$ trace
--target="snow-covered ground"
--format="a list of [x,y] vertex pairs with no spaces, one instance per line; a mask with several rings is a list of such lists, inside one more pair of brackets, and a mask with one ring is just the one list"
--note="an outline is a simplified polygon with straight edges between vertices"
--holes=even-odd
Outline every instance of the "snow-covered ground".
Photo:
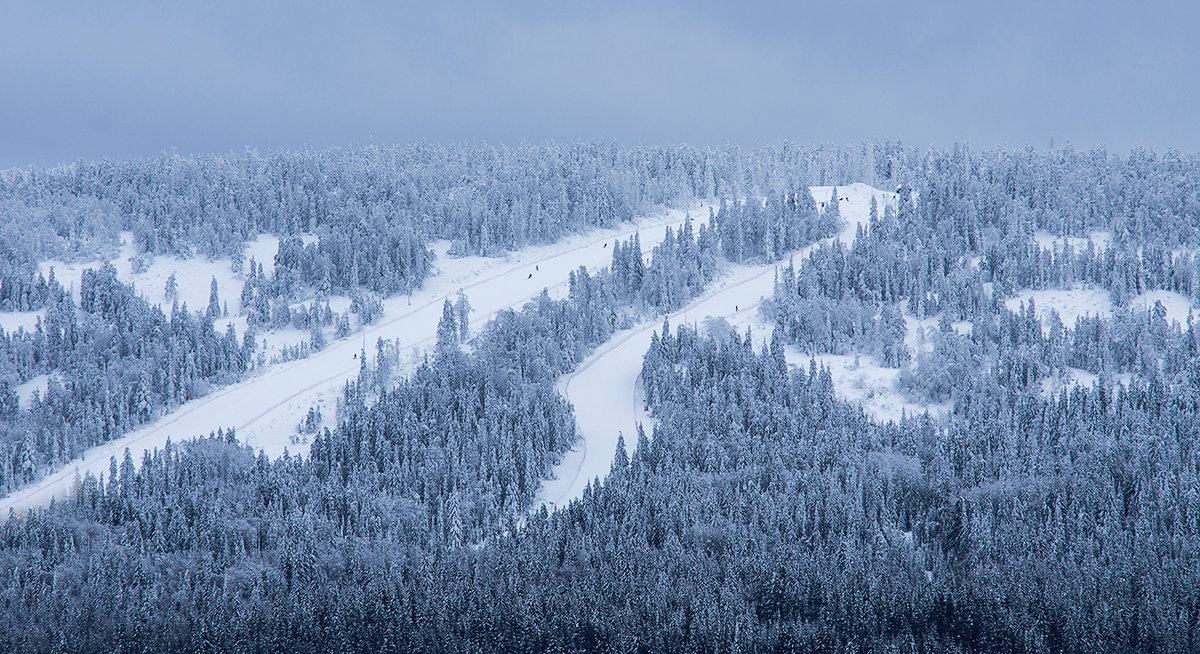
[[[636,444],[637,427],[640,421],[650,436],[649,419],[636,388],[644,354],[650,345],[651,335],[663,325],[661,317],[618,333],[583,362],[577,369],[560,380],[559,389],[574,406],[580,439],[554,469],[550,479],[546,480],[533,508],[563,506],[580,496],[589,481],[606,476],[610,470],[619,435],[624,434],[627,449],[631,451]],[[773,294],[776,264],[732,267],[709,291],[669,316],[672,324],[701,323],[709,316],[723,318],[732,326],[744,332],[744,327],[753,327],[756,337],[769,337],[770,326],[761,321],[758,310],[761,299]],[[826,243],[838,238],[845,244],[853,241],[858,225],[868,222],[870,198],[874,195],[882,208],[884,202],[894,202],[894,194],[880,191],[864,184],[854,184],[838,188],[839,196],[850,198],[839,206],[846,223],[842,231]],[[834,187],[811,187],[814,198],[819,202],[828,201]],[[792,254],[797,260],[806,256],[817,246],[811,245]]]
[[[1062,375],[1049,377],[1041,381],[1041,387],[1042,393],[1045,397],[1052,398],[1067,389],[1077,386],[1090,388],[1096,384],[1099,378],[1096,374],[1077,368],[1067,368]],[[1112,389],[1115,393],[1118,385],[1129,385],[1134,377],[1131,373],[1120,373],[1112,377]]]
[[[1005,300],[1006,307],[1012,311],[1018,311],[1022,303],[1027,303],[1033,298],[1044,332],[1048,329],[1047,319],[1051,310],[1057,311],[1064,326],[1073,327],[1078,317],[1091,316],[1112,317],[1114,306],[1108,291],[1088,285],[1081,285],[1068,289],[1051,289],[1019,292],[1017,296]],[[1188,317],[1195,309],[1189,298],[1171,291],[1155,290],[1141,294],[1129,300],[1125,306],[1132,311],[1146,311],[1153,308],[1156,302],[1161,302],[1166,312],[1167,323],[1177,323],[1182,327],[1186,327]],[[1061,375],[1043,380],[1041,384],[1044,395],[1051,396],[1073,386],[1091,387],[1098,381],[1097,376],[1081,369],[1070,368]],[[1114,377],[1113,384],[1129,384],[1133,375],[1124,373]]]
[[[911,401],[901,392],[897,390],[897,381],[901,369],[880,366],[874,358],[869,356],[837,355],[822,354],[814,357],[818,364],[829,368],[836,393],[841,398],[853,404],[859,404],[871,418],[879,422],[898,421],[905,415],[920,415],[928,411],[934,417],[944,416],[952,409],[952,403],[932,404]],[[790,346],[785,351],[789,362],[806,367],[811,357]]]
[[904,315],[906,330],[904,343],[911,356],[915,357],[919,352],[932,350],[932,341],[928,336],[931,330],[937,331],[939,322],[938,316],[919,319],[906,313]]
[[[879,422],[898,421],[905,415],[919,415],[927,412],[936,417],[944,415],[952,408],[951,403],[934,404],[912,401],[898,389],[899,368],[884,367],[872,356],[863,354],[857,355],[809,354],[789,345],[784,350],[789,363],[807,368],[810,361],[815,359],[818,365],[829,368],[836,393],[845,401],[861,405],[868,415]],[[921,319],[905,314],[906,330],[904,342],[911,358],[923,351],[931,351],[933,346],[931,332],[939,329],[940,315]],[[960,321],[951,325],[959,335],[970,335],[972,327],[970,322]]]
[[[594,269],[611,264],[612,241],[638,233],[646,253],[661,241],[668,226],[678,227],[687,215],[687,210],[660,211],[629,224],[570,237],[554,244],[523,249],[504,258],[445,257],[446,243],[435,244],[439,268],[418,293],[386,299],[383,316],[367,328],[304,359],[270,366],[259,374],[188,403],[124,437],[96,447],[37,482],[0,499],[0,516],[6,515],[10,507],[22,511],[68,493],[76,475],[106,473],[110,456],[121,458],[128,447],[138,462],[142,450],[162,447],[169,438],[177,442],[216,431],[220,427],[235,427],[240,440],[275,457],[284,451],[305,452],[307,445],[291,443],[295,428],[309,407],[317,406],[327,418],[335,414],[336,399],[345,382],[355,378],[361,365],[356,356],[364,346],[373,359],[376,339],[400,339],[402,350],[400,373],[410,370],[424,348],[433,344],[443,302],[463,288],[473,309],[472,328],[476,330],[503,308],[518,307],[547,289],[552,297],[566,296],[569,272],[582,265]],[[203,280],[203,307],[207,302],[211,274],[223,263],[197,261],[195,271],[176,272],[182,296],[185,277]],[[150,285],[150,296],[163,290],[157,278],[132,276],[129,266],[117,272]],[[55,272],[62,280],[67,272],[77,276],[83,267]],[[261,336],[271,341],[288,337],[277,332]],[[171,273],[158,270],[163,282]],[[693,215],[706,210],[692,206]]]
[[1039,230],[1033,235],[1040,248],[1052,250],[1056,249],[1061,250],[1065,249],[1065,245],[1069,244],[1075,252],[1086,251],[1089,241],[1097,252],[1107,249],[1111,245],[1112,239],[1112,233],[1107,231],[1098,231],[1092,232],[1086,237],[1059,237],[1044,230]]
[[13,389],[18,398],[19,404],[22,408],[28,407],[35,393],[44,396],[47,391],[51,374],[40,374],[17,386]]
[[[1032,299],[1045,330],[1050,310],[1057,311],[1064,326],[1073,328],[1078,317],[1089,316],[1112,317],[1114,305],[1108,290],[1087,285],[1080,285],[1069,289],[1025,290],[1003,302],[1010,311],[1018,312],[1022,304],[1027,304]],[[1130,311],[1139,312],[1152,309],[1156,302],[1161,302],[1166,312],[1167,323],[1177,322],[1182,326],[1186,326],[1189,314],[1194,312],[1195,307],[1187,296],[1171,291],[1155,290],[1143,293],[1129,300],[1125,305]]]
[[1068,289],[1023,290],[1014,297],[1005,299],[1005,306],[1011,311],[1018,312],[1022,304],[1028,304],[1031,298],[1034,302],[1038,317],[1043,321],[1043,331],[1048,329],[1047,319],[1051,310],[1057,311],[1062,324],[1067,327],[1074,327],[1077,319],[1083,316],[1099,316],[1107,318],[1111,316],[1113,308],[1111,296],[1107,290],[1087,285],[1081,285]]
[[1160,290],[1155,290],[1141,294],[1131,299],[1128,304],[1129,310],[1137,312],[1146,311],[1152,309],[1156,302],[1161,302],[1166,312],[1166,320],[1168,324],[1178,322],[1180,326],[1186,329],[1188,316],[1192,313],[1194,308],[1189,298],[1176,292]]
[[34,311],[14,312],[0,311],[0,328],[8,333],[12,333],[22,329],[31,333],[35,330],[36,325],[39,319],[44,319],[45,315],[45,309],[41,309]]
[[[227,303],[230,315],[237,315],[240,311],[240,294],[245,278],[242,273],[234,272],[230,258],[208,260],[201,257],[186,259],[170,256],[155,256],[143,272],[134,272],[135,245],[133,233],[121,233],[121,249],[119,254],[110,261],[116,270],[119,279],[134,286],[147,300],[168,310],[175,298],[167,298],[164,293],[167,279],[174,273],[176,277],[176,297],[181,304],[186,303],[191,311],[203,310],[208,304],[212,278],[217,278],[219,296],[223,304]],[[71,292],[77,304],[79,300],[79,284],[82,270],[99,268],[100,262],[69,263],[50,260],[40,264],[42,274],[48,276],[52,268],[58,281]],[[251,257],[263,265],[264,272],[269,275],[273,272],[274,257],[277,252],[279,239],[274,235],[265,234],[246,244],[243,266],[247,271]]]
[[[213,278],[217,279],[219,300],[230,316],[215,320],[215,328],[222,333],[229,324],[241,335],[247,327],[245,316],[241,315],[240,294],[252,259],[262,266],[264,274],[272,275],[279,238],[266,233],[245,244],[242,272],[235,271],[230,258],[210,259],[199,257],[185,260],[175,256],[152,257],[143,271],[135,271],[134,265],[136,249],[132,232],[121,233],[121,248],[119,254],[110,260],[120,280],[133,285],[137,292],[149,302],[169,312],[175,300],[192,311],[202,311],[208,306]],[[69,262],[49,260],[39,263],[42,274],[48,276],[52,269],[57,280],[69,290],[75,301],[79,302],[80,281],[82,270],[99,268],[103,261]],[[266,362],[275,359],[284,348],[294,346],[309,339],[311,334],[307,330],[281,329],[260,337],[260,346],[265,338],[266,346],[263,352]],[[27,324],[26,329],[31,330],[37,315],[44,315],[44,311],[20,313],[0,312],[0,326]],[[332,309],[344,311],[350,302],[348,298],[335,297],[329,299]],[[166,281],[175,274],[176,291],[174,296],[166,296]],[[303,234],[302,240],[310,242],[317,237]]]
[[[1050,310],[1057,311],[1064,326],[1069,328],[1074,327],[1077,318],[1083,316],[1099,316],[1110,319],[1114,308],[1110,293],[1106,290],[1088,285],[1081,285],[1068,289],[1051,289],[1019,292],[1017,296],[1005,300],[1006,307],[1014,312],[1033,298],[1045,334],[1048,330]],[[1133,312],[1152,310],[1156,302],[1161,302],[1165,310],[1167,323],[1177,323],[1185,329],[1188,318],[1196,309],[1188,297],[1171,291],[1155,290],[1141,294],[1129,300],[1125,306]],[[1092,387],[1097,381],[1097,376],[1081,369],[1070,368],[1064,374],[1043,380],[1041,386],[1044,395],[1051,396],[1073,386]],[[1120,374],[1113,379],[1113,383],[1127,385],[1133,379],[1131,374]]]

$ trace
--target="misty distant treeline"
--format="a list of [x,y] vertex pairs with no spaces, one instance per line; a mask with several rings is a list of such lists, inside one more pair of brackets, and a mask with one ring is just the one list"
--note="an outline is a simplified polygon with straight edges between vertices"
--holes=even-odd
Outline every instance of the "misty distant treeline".
[[546,243],[588,227],[607,226],[632,219],[636,212],[657,204],[674,206],[695,198],[730,197],[803,190],[806,180],[848,173],[854,178],[872,182],[906,154],[899,145],[828,149],[790,146],[757,151],[699,149],[690,147],[636,147],[594,143],[509,147],[483,145],[367,147],[314,151],[188,156],[165,154],[147,160],[82,162],[57,168],[0,171],[0,245],[7,268],[0,277],[22,279],[32,262],[49,259],[84,259],[116,250],[118,232],[131,230],[139,254],[238,258],[245,242],[265,232],[285,237],[309,232],[318,236],[314,251],[285,256],[290,267],[303,267],[305,280],[343,290],[361,285],[386,294],[419,286],[427,271],[427,243],[434,239],[451,239],[456,253],[494,254],[533,243]]
[[[676,206],[701,197],[727,200],[726,212],[750,214],[736,221],[745,227],[739,238],[725,238],[726,256],[733,260],[789,251],[786,245],[811,238],[811,234],[774,234],[754,215],[762,204],[738,202],[750,198],[767,199],[766,211],[808,211],[807,185],[859,181],[886,187],[908,185],[920,198],[913,214],[924,233],[903,232],[902,237],[928,245],[935,239],[953,256],[972,249],[1021,247],[1032,229],[1079,237],[1100,229],[1111,232],[1117,244],[1162,244],[1166,252],[1199,240],[1193,217],[1200,206],[1195,157],[1137,151],[1121,158],[1102,150],[1006,151],[920,151],[896,142],[834,147],[788,145],[762,148],[630,147],[613,144],[586,143],[508,147],[483,145],[366,147],[312,151],[186,156],[167,154],[144,160],[82,162],[53,169],[0,170],[0,308],[25,311],[42,305],[34,263],[51,259],[82,260],[115,253],[120,231],[133,231],[137,266],[156,255],[227,257],[241,263],[245,243],[266,232],[280,236],[281,282],[270,288],[275,296],[296,291],[298,282],[330,294],[363,289],[386,295],[418,289],[431,268],[430,240],[450,239],[457,254],[495,254],[533,243],[545,243],[582,229],[625,221],[650,206]],[[288,237],[316,235],[309,245]]]

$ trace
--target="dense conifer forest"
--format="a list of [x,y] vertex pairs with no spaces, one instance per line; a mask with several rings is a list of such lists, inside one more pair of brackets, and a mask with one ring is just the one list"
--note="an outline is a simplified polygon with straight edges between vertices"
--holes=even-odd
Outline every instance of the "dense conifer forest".
[[[0,649],[7,651],[607,651],[1184,652],[1200,650],[1200,334],[1190,318],[1171,320],[1163,303],[1130,304],[1150,291],[1199,300],[1200,158],[1172,153],[1052,150],[916,150],[901,143],[723,150],[609,145],[420,146],[108,161],[0,173],[0,302],[6,310],[46,310],[34,329],[0,333],[0,490],[20,487],[85,450],[254,371],[257,331],[297,323],[331,339],[347,336],[350,320],[315,301],[297,318],[288,307],[297,298],[353,294],[360,319],[384,297],[412,292],[431,274],[433,240],[453,240],[448,256],[502,253],[630,219],[646,209],[706,200],[712,210],[675,228],[644,258],[638,236],[614,242],[608,268],[572,272],[566,298],[543,295],[471,332],[467,296],[445,301],[432,350],[412,374],[394,375],[381,356],[344,387],[336,426],[319,431],[307,456],[268,457],[243,445],[232,428],[113,460],[106,475],[79,477],[69,498],[0,519]],[[775,264],[775,292],[760,307],[766,330],[740,332],[718,321],[658,329],[642,362],[640,383],[652,420],[619,444],[610,473],[558,511],[533,507],[542,482],[577,438],[574,412],[554,384],[620,330],[684,307],[734,266]],[[215,289],[209,307],[159,309],[105,266],[68,281],[41,274],[42,260],[83,260],[112,251],[120,232],[133,232],[139,256],[237,257],[247,241],[265,232],[281,238],[271,275],[251,264],[242,293],[251,330],[214,329],[223,308]],[[947,409],[880,421],[840,396],[821,355],[854,355],[894,370],[904,396]],[[864,182],[894,193],[847,244],[832,238],[843,226],[838,196],[813,198],[808,187]],[[1084,287],[1108,293],[1114,308],[1066,322],[1020,294]],[[12,389],[40,374],[52,377],[44,395],[19,403]],[[906,345],[906,320],[936,320],[920,348]],[[1050,385],[1086,373],[1094,382]]]

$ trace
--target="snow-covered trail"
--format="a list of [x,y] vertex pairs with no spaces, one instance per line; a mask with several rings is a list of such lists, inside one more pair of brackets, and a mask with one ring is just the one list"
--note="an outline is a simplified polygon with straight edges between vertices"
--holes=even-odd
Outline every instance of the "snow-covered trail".
[[433,343],[444,300],[453,299],[459,288],[465,291],[473,308],[471,326],[475,330],[504,309],[519,307],[546,289],[554,298],[566,295],[569,273],[582,265],[592,269],[611,264],[611,242],[639,233],[644,252],[648,252],[663,239],[667,227],[681,224],[687,213],[686,209],[659,212],[630,224],[573,236],[551,245],[526,248],[501,259],[474,257],[455,259],[439,258],[440,269],[411,300],[397,296],[386,301],[382,320],[301,360],[273,365],[257,375],[187,403],[159,419],[113,441],[91,448],[82,456],[0,500],[0,520],[11,509],[22,512],[68,494],[77,475],[107,473],[111,457],[122,458],[127,447],[139,464],[143,450],[163,447],[169,438],[177,442],[233,426],[242,442],[276,457],[289,447],[291,452],[305,452],[308,446],[290,442],[296,426],[310,406],[319,406],[330,417],[344,383],[357,377],[361,362],[355,357],[364,346],[371,357],[376,339],[399,339],[410,359],[401,358],[401,370],[418,359],[421,348]]
[[[580,438],[577,445],[564,456],[542,488],[533,508],[544,506],[552,510],[580,497],[589,481],[606,476],[610,470],[619,435],[624,434],[626,447],[631,450],[636,444],[637,426],[641,422],[649,435],[651,424],[636,388],[644,354],[648,350],[653,332],[662,327],[663,319],[659,318],[618,333],[583,362],[576,370],[560,379],[558,389],[574,407]],[[753,322],[762,299],[773,294],[775,269],[785,262],[754,266],[736,266],[717,283],[716,287],[668,316],[672,324],[699,322],[708,316],[730,318],[736,324]],[[881,212],[884,201],[893,201],[895,196],[863,184],[838,187],[839,196],[849,198],[839,206],[845,224],[840,234],[820,242],[825,245],[837,239],[849,245],[854,239],[858,225],[868,222],[870,198],[876,196]],[[829,200],[833,187],[811,187],[817,203]],[[809,255],[819,244],[813,244],[791,254],[797,260]]]

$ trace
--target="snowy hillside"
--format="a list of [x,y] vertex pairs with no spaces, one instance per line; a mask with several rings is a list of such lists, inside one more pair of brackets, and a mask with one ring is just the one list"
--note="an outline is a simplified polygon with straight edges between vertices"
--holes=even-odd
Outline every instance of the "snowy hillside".
[[[286,451],[305,453],[309,445],[295,441],[297,423],[310,407],[317,407],[330,426],[335,415],[336,400],[344,384],[355,377],[360,369],[359,352],[365,349],[369,362],[374,359],[376,340],[398,340],[403,353],[397,373],[409,372],[435,340],[435,331],[444,299],[453,299],[460,289],[468,295],[473,310],[471,326],[477,328],[503,309],[519,307],[545,290],[554,298],[566,295],[568,273],[582,266],[595,268],[608,265],[613,241],[638,233],[646,253],[662,239],[667,227],[679,227],[689,210],[670,210],[643,217],[633,224],[571,237],[553,245],[526,248],[501,258],[447,256],[448,243],[437,244],[439,269],[413,297],[397,296],[385,300],[383,316],[363,330],[308,357],[271,366],[248,379],[188,403],[125,436],[89,450],[81,458],[0,500],[0,514],[37,506],[67,491],[77,476],[107,472],[111,456],[120,459],[127,448],[136,453],[161,447],[170,439],[176,442],[234,426],[241,441],[274,457]],[[133,275],[127,265],[117,271],[152,287],[175,272],[182,296],[207,300],[211,274],[221,273],[230,284],[237,279],[228,273],[228,263],[159,258],[147,273]],[[307,340],[307,332],[288,330],[259,337],[275,344]],[[264,253],[271,239],[264,237],[255,242]],[[69,266],[65,272],[77,273],[86,266]],[[695,214],[705,209],[698,204],[690,209]],[[44,385],[45,380],[31,381],[29,386]]]
[[[652,423],[636,390],[638,373],[653,333],[662,329],[662,321],[656,319],[619,333],[560,381],[561,392],[573,404],[581,440],[556,467],[551,478],[544,482],[540,502],[534,506],[560,507],[579,497],[588,483],[596,478],[604,478],[611,467],[619,436],[623,435],[627,448],[633,450],[639,425],[650,435]],[[711,290],[668,316],[672,324],[699,324],[711,317],[721,318],[740,331],[751,328],[758,337],[769,337],[770,325],[762,321],[758,311],[761,300],[773,293],[776,264],[763,265],[733,265]],[[839,197],[844,197],[840,209],[845,222],[840,233],[824,242],[852,242],[858,229],[867,222],[871,197],[881,206],[894,200],[894,195],[860,183],[837,188]],[[818,186],[810,190],[817,203],[828,201],[835,188]],[[806,257],[819,243],[790,254],[797,259]],[[789,363],[807,365],[807,358],[798,357]],[[846,398],[854,400],[854,393],[846,385]],[[895,389],[885,392],[882,388],[879,394],[895,397]]]
[[[575,146],[360,148],[313,152],[163,158],[0,173],[0,309],[0,374],[0,606],[0,651],[174,651],[198,641],[218,652],[268,648],[303,651],[826,651],[1189,651],[1197,606],[1199,515],[1200,334],[1192,322],[1200,292],[1200,162],[1173,154],[1018,150],[921,150],[881,143],[843,149]],[[852,179],[873,183],[808,187],[806,181]],[[101,255],[112,265],[65,263]]]

